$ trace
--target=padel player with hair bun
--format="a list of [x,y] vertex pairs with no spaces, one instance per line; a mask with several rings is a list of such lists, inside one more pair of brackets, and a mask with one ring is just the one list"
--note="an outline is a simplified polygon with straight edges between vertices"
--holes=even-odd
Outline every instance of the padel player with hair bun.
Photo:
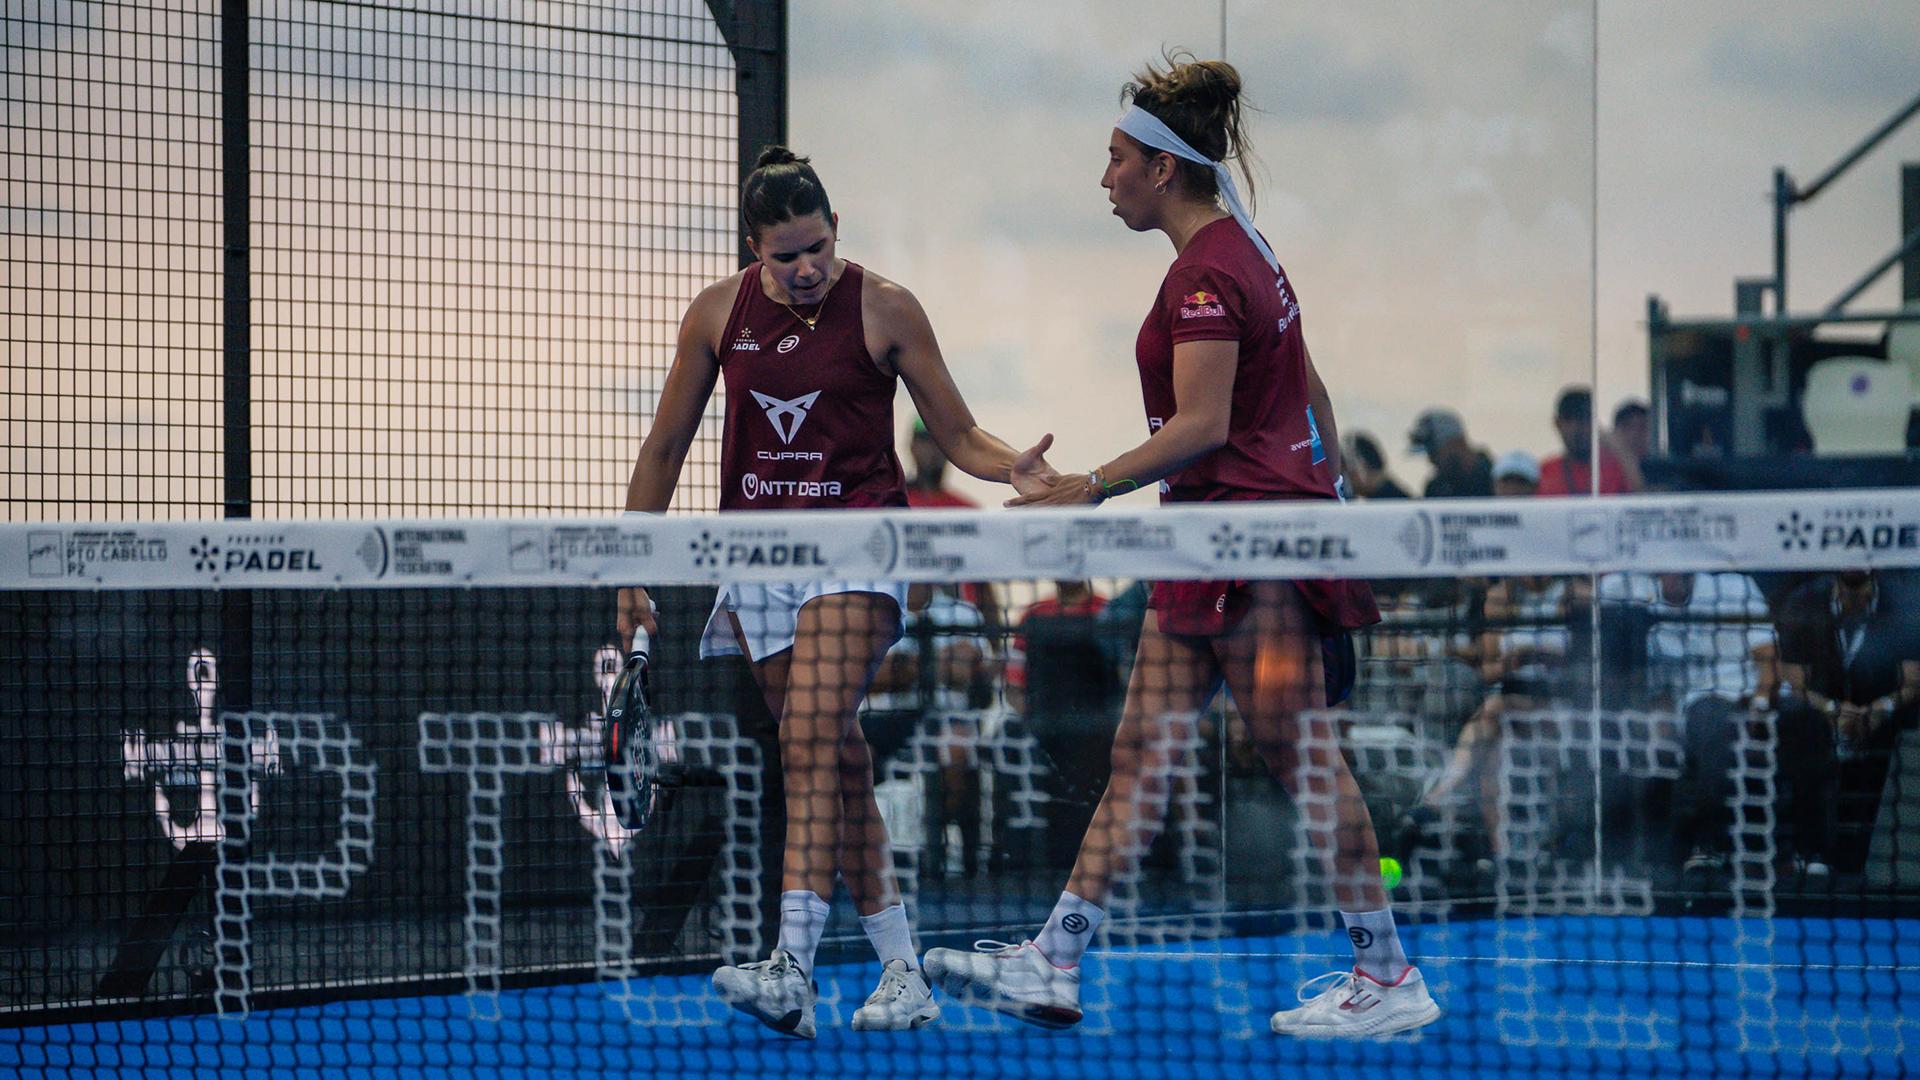
[[[1356,952],[1352,970],[1329,973],[1334,985],[1270,1020],[1276,1034],[1368,1038],[1426,1025],[1440,1011],[1402,950],[1382,886],[1377,842],[1366,807],[1338,747],[1307,743],[1298,714],[1344,701],[1356,674],[1350,632],[1380,619],[1370,591],[1363,582],[1253,580],[1158,583],[1153,590],[1112,758],[1112,776],[1058,903],[1038,936],[1017,946],[983,942],[979,952],[935,949],[926,956],[927,973],[953,995],[1049,1028],[1079,1021],[1079,961],[1102,920],[1114,881],[1131,876],[1165,820],[1173,760],[1172,727],[1201,712],[1223,680],[1245,720],[1257,752],[1300,807],[1315,845],[1330,855],[1334,891]],[[1091,472],[1067,476],[1010,505],[1083,506],[1161,480],[1163,503],[1317,500],[1332,504],[1341,494],[1337,434],[1327,393],[1308,356],[1295,290],[1244,208],[1224,161],[1247,158],[1238,73],[1224,61],[1199,62],[1182,53],[1142,73],[1122,91],[1128,105],[1111,136],[1104,186],[1117,216],[1132,230],[1165,232],[1177,253],[1136,339],[1136,355],[1150,434],[1141,444]]]
[[[685,314],[654,422],[635,461],[625,505],[630,513],[664,513],[716,381],[726,379],[720,511],[907,507],[904,479],[893,445],[896,380],[904,381],[928,430],[954,465],[974,476],[1034,492],[1056,477],[1043,461],[1044,444],[1022,455],[979,427],[948,372],[926,314],[910,291],[835,255],[838,219],[815,169],[784,147],[770,147],[744,184],[740,210],[755,263],[700,292]],[[852,1019],[855,1029],[896,1030],[919,1027],[938,1017],[893,876],[889,840],[875,800],[870,753],[855,712],[883,656],[901,634],[905,584],[885,581],[813,581],[723,586],[702,638],[702,657],[744,652],[780,729],[787,820],[779,941],[768,961],[719,968],[712,981],[722,999],[784,1033],[809,1038],[815,1035],[813,967],[837,870],[842,875],[884,968],[877,988]],[[620,632],[629,640],[636,625],[658,636],[652,604],[641,587],[619,591]]]

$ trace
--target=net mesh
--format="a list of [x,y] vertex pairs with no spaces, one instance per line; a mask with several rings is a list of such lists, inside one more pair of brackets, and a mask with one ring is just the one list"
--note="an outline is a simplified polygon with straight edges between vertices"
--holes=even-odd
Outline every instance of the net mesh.
[[[942,1068],[1011,1045],[1049,1071],[1083,1072],[1123,1055],[1155,1070],[1415,1062],[1422,1073],[1591,1075],[1682,1058],[1710,1075],[1904,1074],[1920,973],[1903,954],[1916,937],[1915,703],[1920,700],[1920,501],[1907,491],[1831,494],[1305,508],[1278,504],[1087,514],[785,514],[605,521],[194,523],[0,529],[1,739],[0,869],[14,899],[0,945],[0,1063],[34,1072],[339,1067],[368,1075],[486,1068],[612,1072],[669,1061],[691,1076],[764,1069],[779,1037],[726,1006],[710,973],[764,959],[780,940],[780,894],[806,878],[793,853],[834,836],[832,911],[816,961],[818,1038],[864,1068],[899,1056]],[[1088,849],[1108,860],[1104,918],[1080,967],[1077,1035],[1034,1040],[1014,1021],[936,988],[943,1016],[908,1047],[847,1029],[881,974],[857,913],[891,879],[923,948],[1034,936]],[[1147,581],[1228,577],[1252,587],[1334,573],[1375,580],[1384,620],[1357,633],[1352,696],[1291,711],[1293,738],[1276,747],[1269,687],[1291,679],[1280,652],[1261,653],[1252,691],[1223,688],[1147,626]],[[1399,1039],[1325,1043],[1272,1036],[1266,1021],[1314,977],[1351,965],[1336,759],[1347,762],[1374,829],[1400,936],[1445,1016]],[[644,824],[609,789],[608,706],[623,660],[615,623],[618,581],[648,581],[657,609]],[[740,657],[698,658],[718,594],[752,651],[794,637],[780,718]],[[866,782],[889,843],[878,866],[844,844],[871,831],[856,794]],[[835,709],[866,751],[846,768],[849,741],[796,737]],[[857,613],[908,607],[898,641]],[[1136,828],[1089,833],[1103,797]],[[815,815],[821,775],[837,810]]]

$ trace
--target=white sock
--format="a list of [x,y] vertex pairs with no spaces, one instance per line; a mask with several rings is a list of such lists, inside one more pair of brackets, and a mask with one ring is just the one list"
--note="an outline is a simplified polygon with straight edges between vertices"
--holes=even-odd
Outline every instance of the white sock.
[[778,948],[787,951],[798,961],[804,973],[811,977],[814,966],[815,954],[830,912],[828,903],[811,890],[790,890],[782,893],[780,926]]
[[911,970],[919,970],[917,945],[903,905],[897,903],[874,914],[860,917],[860,922],[883,965],[893,960],[903,960]]
[[1077,966],[1105,915],[1102,908],[1070,892],[1063,892],[1045,925],[1033,942],[1044,956],[1057,967],[1067,968]]
[[1390,907],[1376,911],[1366,912],[1341,912],[1354,948],[1356,967],[1379,983],[1390,984],[1397,982],[1410,966],[1401,944]]

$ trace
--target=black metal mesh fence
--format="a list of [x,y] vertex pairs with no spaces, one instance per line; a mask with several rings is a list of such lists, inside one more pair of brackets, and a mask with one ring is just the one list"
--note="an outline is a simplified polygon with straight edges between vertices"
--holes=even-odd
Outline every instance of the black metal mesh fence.
[[[722,30],[703,3],[357,4],[288,0],[246,4],[248,124],[224,129],[221,0],[11,4],[6,22],[7,214],[6,506],[9,520],[219,517],[228,461],[245,462],[250,512],[261,517],[599,512],[619,506],[629,463],[670,363],[678,317],[697,290],[736,266],[737,106],[734,63]],[[710,509],[717,484],[717,451],[704,436],[692,451],[679,505]],[[240,361],[248,365],[247,451],[229,457],[223,380]],[[238,212],[248,221],[243,283],[223,273],[222,228]],[[223,203],[221,154],[244,137],[249,197]],[[222,306],[236,286],[251,293],[242,323]]]

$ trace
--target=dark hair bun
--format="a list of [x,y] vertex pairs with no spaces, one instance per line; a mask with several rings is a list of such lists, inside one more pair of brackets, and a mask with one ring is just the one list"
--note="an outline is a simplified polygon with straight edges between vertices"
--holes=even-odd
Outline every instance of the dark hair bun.
[[779,145],[769,145],[762,150],[755,164],[755,168],[764,168],[769,166],[789,164],[809,165],[809,159],[797,155],[787,147]]
[[823,185],[808,159],[781,145],[763,147],[753,171],[743,183],[740,207],[743,223],[749,237],[758,237],[765,228],[799,217],[818,213],[831,224],[832,209]]

